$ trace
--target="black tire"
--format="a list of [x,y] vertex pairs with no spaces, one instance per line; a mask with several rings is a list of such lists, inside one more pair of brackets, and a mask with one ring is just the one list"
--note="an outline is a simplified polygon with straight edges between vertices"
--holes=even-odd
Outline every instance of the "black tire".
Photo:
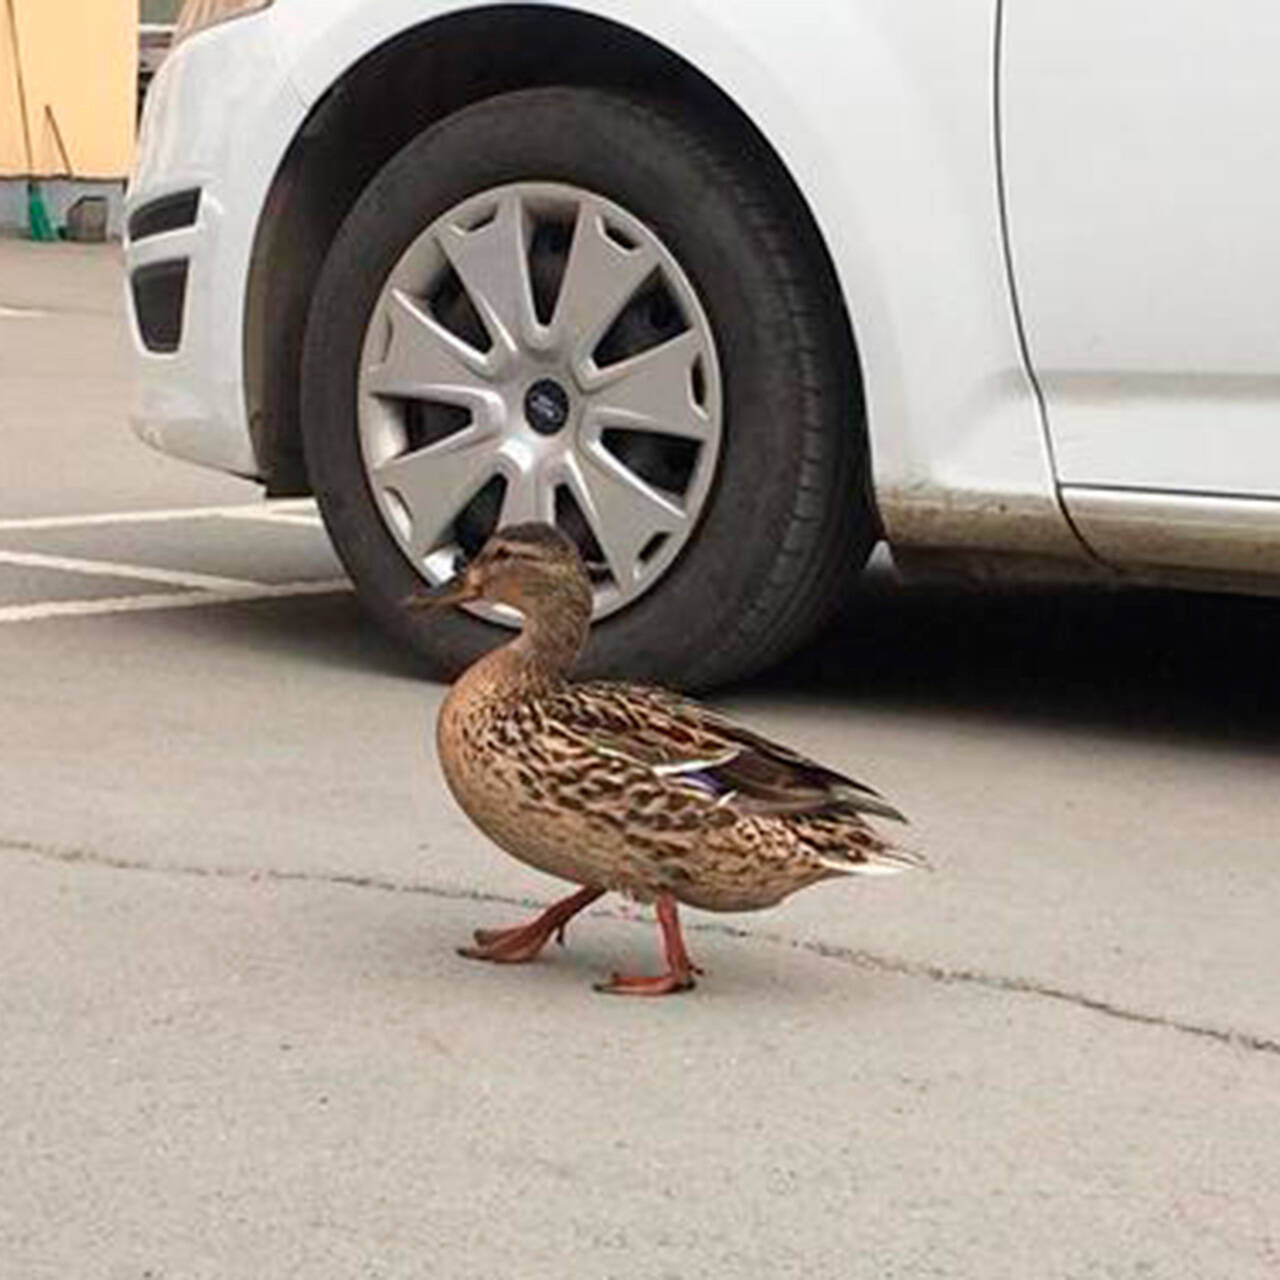
[[716,478],[699,526],[664,578],[637,601],[596,625],[582,665],[583,673],[658,680],[689,688],[728,682],[777,660],[807,638],[845,594],[877,536],[866,477],[866,451],[854,357],[829,265],[797,200],[738,139],[720,137],[664,107],[593,89],[549,88],[504,94],[464,109],[422,132],[378,173],[347,217],[326,259],[310,309],[302,368],[302,416],[307,465],[327,529],[366,606],[383,625],[427,657],[433,674],[448,677],[509,633],[458,611],[436,616],[406,613],[399,604],[420,578],[383,523],[365,475],[356,426],[358,360],[368,320],[385,279],[408,244],[437,216],[474,193],[515,181],[564,182],[605,195],[650,226],[674,254],[698,291],[715,333],[724,388],[724,435]]

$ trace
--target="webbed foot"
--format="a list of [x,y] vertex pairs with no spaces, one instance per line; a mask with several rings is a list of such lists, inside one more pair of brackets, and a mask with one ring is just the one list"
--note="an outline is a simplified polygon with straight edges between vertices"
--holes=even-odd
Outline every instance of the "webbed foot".
[[533,961],[553,935],[563,945],[565,927],[570,919],[601,896],[605,891],[593,888],[583,888],[574,894],[554,904],[533,920],[523,925],[502,929],[476,929],[473,935],[476,945],[458,948],[458,954],[468,958],[499,963],[523,963]]

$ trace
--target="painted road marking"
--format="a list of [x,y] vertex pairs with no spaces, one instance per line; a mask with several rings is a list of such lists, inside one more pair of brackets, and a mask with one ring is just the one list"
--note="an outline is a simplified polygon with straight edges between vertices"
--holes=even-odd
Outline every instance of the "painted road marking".
[[255,581],[123,563],[0,549],[0,564],[11,564],[24,567],[70,572],[90,576],[105,576],[117,578],[130,578],[207,591],[236,591],[255,588],[266,585]]
[[[338,593],[352,590],[347,579],[306,580],[283,583],[270,583],[152,566],[0,548],[0,564],[62,572],[154,582],[185,589],[180,591],[90,599],[49,601],[0,606],[0,624],[179,608],[199,607],[258,600]],[[323,527],[312,499],[289,499],[258,503],[223,506],[107,512],[0,519],[0,533],[211,519],[228,519],[317,528]]]
[[0,519],[0,531],[32,531],[105,525],[176,521],[195,519],[224,518],[295,522],[298,517],[306,517],[306,522],[320,526],[319,516],[310,514],[316,510],[311,499],[288,499],[262,503],[188,508],[143,510]]
[[261,522],[277,525],[292,525],[323,529],[323,521],[318,514],[307,514],[300,512],[276,511],[264,511],[258,508],[250,508],[240,512],[228,511],[221,513],[222,518]]
[[352,589],[345,578],[321,581],[304,581],[280,584],[247,585],[241,589],[216,591],[196,590],[172,594],[158,594],[87,600],[54,601],[0,607],[0,625],[37,621],[61,617],[79,617],[167,609],[197,607],[290,597],[341,593]]

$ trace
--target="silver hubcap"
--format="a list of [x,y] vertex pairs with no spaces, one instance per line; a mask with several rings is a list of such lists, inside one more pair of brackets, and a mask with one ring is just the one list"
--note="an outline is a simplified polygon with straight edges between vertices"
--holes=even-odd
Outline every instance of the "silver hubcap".
[[[587,191],[561,184],[519,183],[484,192],[450,209],[416,238],[393,268],[372,311],[361,358],[357,421],[366,471],[383,519],[415,567],[432,583],[448,577],[458,552],[473,553],[496,526],[534,519],[557,523],[581,546],[594,583],[597,617],[639,598],[663,576],[691,534],[710,488],[721,441],[721,386],[711,328],[688,278],[652,231],[617,205]],[[500,611],[481,610],[484,616],[507,622]]]

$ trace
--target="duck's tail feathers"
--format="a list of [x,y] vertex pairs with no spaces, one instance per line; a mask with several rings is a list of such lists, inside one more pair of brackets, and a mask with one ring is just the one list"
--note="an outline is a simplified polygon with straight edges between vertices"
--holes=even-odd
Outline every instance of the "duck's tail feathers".
[[898,845],[872,849],[859,849],[850,857],[830,855],[819,858],[824,866],[844,874],[866,876],[880,876],[893,875],[912,870],[934,870],[924,855],[915,850]]
[[876,816],[907,825],[910,821],[897,809],[877,793],[866,787],[842,780],[831,787],[831,793],[835,800],[860,814]]

